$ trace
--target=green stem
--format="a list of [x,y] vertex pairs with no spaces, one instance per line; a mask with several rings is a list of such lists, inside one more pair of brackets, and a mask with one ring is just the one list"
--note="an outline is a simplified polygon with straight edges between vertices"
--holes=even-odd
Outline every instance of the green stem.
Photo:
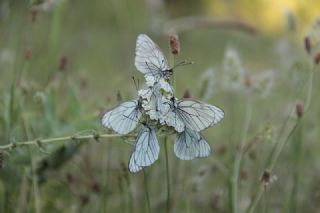
[[[292,113],[293,112],[291,112],[285,122],[282,129],[281,134],[278,139],[277,141],[279,141],[271,153],[269,159],[267,163],[267,168],[270,173],[274,167],[277,160],[283,148],[299,124],[300,120],[299,118],[292,128],[288,135],[283,141],[283,142],[280,141],[282,134],[284,131],[286,125],[287,125],[289,118]],[[312,95],[313,89],[313,85],[314,73],[316,70],[316,66],[314,66],[311,71],[310,76],[309,85],[306,96],[305,114],[307,112],[310,106]],[[253,200],[249,206],[247,212],[252,213],[256,210],[255,209],[259,202],[264,191],[264,186],[260,182],[256,193]]]
[[[272,171],[279,156],[283,148],[295,130],[299,123],[299,119],[298,121],[291,130],[290,132],[286,138],[282,143],[280,142],[275,152],[272,152],[272,154],[270,158],[270,162],[267,166],[267,170],[271,172]],[[263,184],[261,183],[259,183],[259,187],[255,195],[253,200],[248,208],[248,211],[246,212],[253,213],[260,200],[265,188]]]
[[35,160],[33,156],[31,156],[31,161],[32,177],[32,182],[34,194],[35,208],[35,212],[37,213],[41,213],[41,204],[40,200],[39,191],[38,179],[37,175],[35,171],[36,164]]
[[165,136],[164,139],[165,154],[166,170],[167,187],[167,200],[166,204],[167,212],[170,212],[171,203],[170,192],[170,182],[169,165],[168,153],[167,144],[167,136]]
[[243,146],[247,137],[247,134],[249,127],[252,114],[252,102],[250,96],[250,94],[247,94],[247,102],[245,124],[243,131],[242,139],[240,142],[239,146],[239,150],[240,151],[236,152],[236,156],[233,168],[233,173],[231,178],[232,184],[231,182],[232,202],[232,212],[237,213],[238,211],[238,205],[239,177],[241,166],[242,159],[243,155]]
[[[132,136],[130,135],[109,134],[100,134],[102,135],[96,134],[90,134],[92,135],[88,135],[76,136],[77,135],[70,136],[53,138],[45,139],[40,139],[28,141],[20,142],[16,142],[5,145],[0,146],[0,150],[3,150],[10,149],[22,146],[35,145],[39,146],[52,143],[67,141],[91,139],[99,140],[101,138],[106,138],[123,137]],[[132,145],[131,143],[124,141],[124,142],[129,144]]]
[[289,196],[289,208],[288,212],[292,212],[293,213],[298,212],[297,209],[298,200],[297,197],[298,193],[298,189],[300,178],[301,161],[302,153],[302,121],[297,127],[297,129],[292,139],[294,140],[290,143],[292,143],[293,159],[293,182],[291,192]]
[[148,180],[147,175],[145,170],[143,170],[144,178],[144,184],[145,198],[147,205],[147,207],[148,213],[151,213],[151,208],[149,196],[148,184]]

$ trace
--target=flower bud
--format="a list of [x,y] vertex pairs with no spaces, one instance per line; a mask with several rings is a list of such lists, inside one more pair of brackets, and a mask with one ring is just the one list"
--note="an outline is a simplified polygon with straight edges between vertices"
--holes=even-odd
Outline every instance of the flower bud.
[[304,112],[303,105],[301,101],[299,100],[297,100],[296,103],[296,114],[298,118],[301,118],[303,116]]
[[179,38],[177,34],[171,34],[169,37],[169,41],[171,52],[174,55],[178,55],[180,52],[180,43]]

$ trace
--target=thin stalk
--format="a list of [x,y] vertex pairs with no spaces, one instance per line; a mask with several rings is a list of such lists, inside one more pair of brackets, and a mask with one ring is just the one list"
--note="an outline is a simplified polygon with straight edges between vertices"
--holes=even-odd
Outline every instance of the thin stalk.
[[35,212],[37,213],[41,213],[41,204],[40,200],[39,191],[38,179],[37,175],[35,171],[36,164],[35,160],[33,156],[31,156],[31,160],[32,176],[32,181],[34,196],[35,208]]
[[145,200],[146,200],[148,213],[151,213],[151,208],[149,196],[148,184],[148,180],[147,175],[145,170],[143,170],[144,178],[144,184]]
[[289,212],[293,213],[298,212],[297,205],[298,201],[297,197],[298,193],[298,189],[300,178],[301,161],[302,155],[302,121],[297,127],[297,129],[293,138],[292,144],[293,156],[293,181],[289,202],[289,208],[288,212]]
[[[287,142],[295,130],[299,122],[297,122],[291,130],[289,134],[286,138],[279,146],[271,157],[270,164],[266,167],[268,168],[267,170],[271,172],[272,171],[279,156],[284,146]],[[247,212],[252,213],[253,213],[262,196],[264,191],[265,191],[265,187],[260,182],[259,187],[254,197],[254,199],[249,207]]]
[[234,163],[233,170],[231,187],[232,199],[232,212],[237,213],[238,211],[238,203],[239,183],[239,177],[242,159],[244,151],[243,150],[243,146],[247,137],[247,134],[249,127],[252,115],[252,103],[251,99],[250,94],[246,94],[247,96],[246,116],[245,119],[245,126],[244,126],[242,138],[239,144],[239,151],[236,152],[235,162]]
[[[70,136],[53,138],[45,139],[39,139],[28,141],[20,142],[16,142],[5,145],[0,146],[0,150],[4,150],[11,149],[18,147],[31,145],[35,145],[39,146],[58,142],[80,140],[93,139],[97,141],[102,138],[106,138],[123,137],[131,136],[133,135],[129,135],[109,134],[100,134],[102,135],[96,134],[93,134],[89,135],[84,135],[80,136],[74,135]],[[132,145],[131,143],[124,141],[124,142],[129,144]]]
[[[283,148],[288,141],[291,136],[295,131],[300,122],[300,119],[298,119],[294,126],[291,129],[289,133],[285,139],[281,142],[280,140],[282,135],[279,136],[278,142],[274,149],[271,153],[266,167],[270,173],[271,172],[272,172],[276,162],[278,159]],[[259,202],[264,191],[264,187],[263,184],[259,183],[258,189],[255,195],[253,200],[249,206],[247,212],[252,213],[256,210],[255,209]],[[310,106],[312,95],[313,89],[313,85],[314,73],[316,69],[315,65],[311,71],[310,76],[309,85],[306,96],[306,102],[305,113],[307,112]],[[286,125],[287,125],[289,119],[287,119],[284,124],[283,129],[284,130]],[[289,118],[292,113],[292,111],[288,117]],[[284,132],[283,130],[281,133]]]
[[164,139],[165,154],[166,170],[167,187],[167,195],[166,208],[167,212],[170,212],[171,203],[170,192],[170,182],[169,165],[168,153],[167,142],[167,136],[165,136]]

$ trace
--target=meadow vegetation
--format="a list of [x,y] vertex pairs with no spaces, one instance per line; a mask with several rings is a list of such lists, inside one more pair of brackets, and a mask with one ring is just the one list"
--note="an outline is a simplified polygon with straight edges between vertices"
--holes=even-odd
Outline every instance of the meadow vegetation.
[[[101,1],[47,0],[41,1],[0,1],[0,93],[0,212],[235,212],[318,212],[320,208],[320,179],[319,130],[320,102],[319,96],[320,21],[306,22],[312,18],[302,18],[293,11],[276,20],[270,19],[269,28],[274,20],[283,23],[281,30],[265,29],[259,15],[259,23],[229,17],[223,8],[225,18],[216,18],[216,9],[210,1],[148,1],[113,0]],[[193,61],[192,65],[177,68],[174,73],[175,95],[180,98],[187,92],[193,98],[217,105],[225,111],[225,118],[218,124],[203,132],[213,151],[210,157],[187,161],[179,160],[173,153],[174,134],[158,137],[161,148],[159,160],[155,164],[136,174],[129,173],[127,164],[137,131],[125,136],[120,136],[102,127],[100,120],[103,113],[121,102],[135,98],[137,92],[132,76],[144,83],[143,75],[136,70],[134,63],[136,37],[141,33],[146,33],[161,47],[171,65],[184,60]],[[168,39],[172,33],[178,33],[182,51],[177,55],[171,55]],[[254,8],[247,8],[240,11],[249,17]],[[308,7],[304,5],[298,14],[308,11]]]

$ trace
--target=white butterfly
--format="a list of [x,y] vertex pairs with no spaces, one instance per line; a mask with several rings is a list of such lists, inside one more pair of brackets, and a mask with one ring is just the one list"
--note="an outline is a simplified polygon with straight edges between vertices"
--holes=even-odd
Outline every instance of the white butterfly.
[[143,168],[151,165],[157,160],[159,156],[160,148],[156,135],[154,128],[151,127],[146,124],[143,124],[143,126],[140,131],[137,138],[130,158],[128,167],[130,172],[134,173],[138,172],[143,169]]
[[211,148],[210,146],[204,138],[196,131],[186,128],[183,132],[178,134],[174,145],[174,151],[177,157],[181,159],[182,160],[191,160],[197,158],[203,157],[207,157],[209,156],[211,152]]
[[179,123],[181,121],[184,123],[185,127],[198,132],[207,128],[217,123],[224,118],[224,111],[219,108],[215,106],[191,99],[181,99],[179,100],[172,96],[171,100],[170,107],[175,115],[174,119],[177,119],[176,123]]
[[142,113],[141,114],[142,109],[141,102],[140,100],[135,100],[131,101],[125,102],[116,107],[104,114],[102,118],[102,125],[108,128],[112,129],[116,132],[120,134],[127,134],[135,129],[135,128],[141,117]]
[[167,60],[157,44],[154,43],[148,36],[144,34],[140,34],[137,39],[136,46],[135,65],[138,70],[145,75],[145,77],[151,76],[155,78],[156,79],[158,79],[162,78],[167,79],[172,75],[173,71],[173,69],[169,67]]

